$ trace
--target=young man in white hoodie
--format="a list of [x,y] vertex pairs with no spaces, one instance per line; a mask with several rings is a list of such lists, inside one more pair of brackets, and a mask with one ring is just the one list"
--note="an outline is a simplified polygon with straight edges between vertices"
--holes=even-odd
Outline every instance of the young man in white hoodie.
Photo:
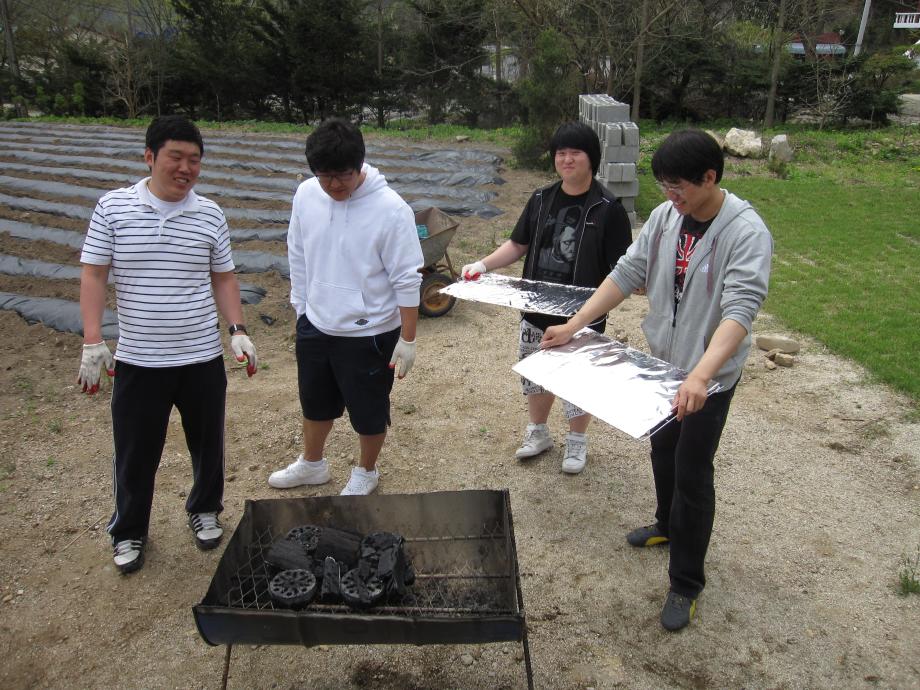
[[[656,522],[627,533],[627,543],[638,548],[670,544],[670,588],[660,616],[663,627],[672,631],[686,627],[695,613],[697,599],[705,584],[704,561],[712,531],[715,510],[714,459],[729,408],[751,344],[752,323],[767,294],[773,249],[772,236],[760,216],[747,202],[719,187],[725,162],[720,146],[710,135],[699,130],[681,130],[668,136],[652,157],[651,168],[667,200],[653,210],[640,235],[588,302],[566,324],[547,328],[541,347],[564,345],[575,332],[618,305],[637,288],[646,287],[650,307],[642,326],[652,354],[689,372],[673,401],[677,419],[651,437],[651,458],[657,498]],[[720,391],[707,396],[710,379],[722,385]]]
[[291,278],[291,302],[297,313],[296,351],[299,393],[303,417],[304,451],[292,464],[270,475],[268,482],[274,489],[323,484],[330,480],[329,466],[324,454],[325,443],[335,421],[346,409],[360,442],[359,466],[353,468],[342,495],[368,495],[378,487],[379,474],[376,465],[390,421],[390,394],[395,373],[401,380],[411,370],[416,354],[415,342],[423,258],[412,209],[390,188],[381,172],[364,162],[365,146],[359,129],[345,120],[335,118],[324,121],[306,140],[306,157],[314,177],[302,183],[295,194],[287,241]]

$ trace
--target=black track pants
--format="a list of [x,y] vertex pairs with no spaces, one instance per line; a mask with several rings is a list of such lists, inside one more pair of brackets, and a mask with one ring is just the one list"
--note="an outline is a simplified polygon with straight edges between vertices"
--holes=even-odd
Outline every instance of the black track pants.
[[705,586],[704,562],[712,531],[715,507],[714,472],[713,461],[727,417],[729,406],[735,390],[734,386],[728,390],[710,396],[701,410],[669,424],[651,438],[651,456],[657,499],[656,519],[658,526],[670,539],[670,557],[669,572],[671,589],[677,593],[695,599]]
[[186,512],[221,512],[224,480],[224,432],[226,376],[222,357],[207,362],[183,366],[162,368],[143,367],[117,362],[112,397],[112,411],[115,454],[113,460],[115,511],[107,527],[113,541],[145,537],[148,531],[156,473],[165,441],[170,413],[174,405],[179,411],[193,467],[193,485],[186,502]]

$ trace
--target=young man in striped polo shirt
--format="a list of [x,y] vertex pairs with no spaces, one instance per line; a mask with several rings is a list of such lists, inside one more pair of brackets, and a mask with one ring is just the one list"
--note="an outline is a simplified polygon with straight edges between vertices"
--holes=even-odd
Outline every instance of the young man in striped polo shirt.
[[[84,346],[78,382],[89,395],[98,391],[102,367],[113,377],[112,412],[115,453],[113,460],[115,511],[106,529],[113,541],[115,566],[124,574],[142,567],[157,468],[165,441],[172,406],[179,410],[192,462],[194,480],[185,505],[198,548],[211,549],[219,544],[223,531],[217,516],[222,508],[224,473],[224,424],[226,380],[216,307],[230,325],[231,347],[238,361],[246,361],[249,377],[257,371],[256,351],[246,332],[225,217],[218,205],[192,191],[201,169],[203,142],[198,128],[183,115],[156,118],[147,129],[144,159],[152,174],[135,185],[106,193],[96,206],[82,251],[81,303],[84,331]],[[119,338],[114,359],[100,333],[110,271],[114,281],[119,323]]]

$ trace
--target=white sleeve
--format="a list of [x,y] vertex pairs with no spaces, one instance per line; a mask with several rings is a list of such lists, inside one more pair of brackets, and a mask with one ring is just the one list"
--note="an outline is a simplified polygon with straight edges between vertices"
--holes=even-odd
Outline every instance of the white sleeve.
[[287,235],[288,257],[291,284],[290,301],[294,308],[298,317],[304,314],[306,309],[306,266],[304,257],[303,238],[298,211],[299,189],[293,200],[291,217]]

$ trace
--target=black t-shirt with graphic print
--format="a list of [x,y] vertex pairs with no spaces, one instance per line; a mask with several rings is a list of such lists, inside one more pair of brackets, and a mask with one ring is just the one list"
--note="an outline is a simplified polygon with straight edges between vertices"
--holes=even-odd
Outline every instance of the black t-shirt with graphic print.
[[[558,188],[540,235],[540,246],[531,246],[531,251],[536,252],[533,279],[558,284],[572,284],[579,238],[577,233],[589,192],[578,195],[570,195]],[[525,318],[534,325],[544,330],[550,326],[565,323],[566,318],[544,314],[526,313]]]
[[557,192],[540,236],[541,242],[540,247],[533,247],[537,254],[534,270],[534,279],[542,281],[563,284],[571,284],[573,279],[578,237],[577,232],[589,192],[574,196],[567,194],[560,188]]
[[694,252],[705,233],[711,225],[714,219],[706,221],[698,221],[688,215],[684,217],[678,242],[675,263],[675,278],[674,291],[675,309],[683,294],[686,273]]

